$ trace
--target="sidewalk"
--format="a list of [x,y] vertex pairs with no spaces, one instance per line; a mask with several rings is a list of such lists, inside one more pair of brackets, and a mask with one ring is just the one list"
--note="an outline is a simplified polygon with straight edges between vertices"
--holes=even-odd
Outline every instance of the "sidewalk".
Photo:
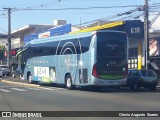
[[14,78],[10,76],[6,76],[8,77],[4,76],[0,79],[5,80],[15,82],[17,82],[28,83],[28,82],[29,81],[25,80],[18,78]]
[[5,76],[1,78],[0,82],[10,83],[11,84],[20,85],[34,87],[38,87],[41,85],[35,84],[29,84],[27,80],[24,80],[16,78],[8,77],[9,76],[5,77]]

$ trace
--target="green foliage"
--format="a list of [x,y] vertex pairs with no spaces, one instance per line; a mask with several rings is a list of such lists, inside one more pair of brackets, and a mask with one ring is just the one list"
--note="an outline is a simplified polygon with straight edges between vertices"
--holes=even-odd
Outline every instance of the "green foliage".
[[1,46],[0,44],[0,60],[4,58],[4,56],[5,58],[4,53],[6,49],[5,46]]

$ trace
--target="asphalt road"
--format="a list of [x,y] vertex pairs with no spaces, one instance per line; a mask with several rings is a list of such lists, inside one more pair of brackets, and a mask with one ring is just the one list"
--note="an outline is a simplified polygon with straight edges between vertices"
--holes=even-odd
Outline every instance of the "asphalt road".
[[[135,92],[131,91],[127,88],[121,88],[120,90],[116,90],[112,88],[106,89],[102,90],[104,91],[97,92],[89,90],[83,90],[79,89],[73,90],[68,90],[62,87],[55,87],[43,85],[30,85],[26,84],[26,81],[15,79],[14,79],[7,77],[2,77],[4,78],[0,78],[0,111],[160,111],[160,91],[159,87],[156,92],[152,92],[148,90],[142,89],[138,92]],[[61,117],[55,117],[54,119],[58,119],[63,120],[65,119],[70,120],[70,119],[77,120],[86,119],[83,117],[69,118],[68,116],[67,118]],[[107,117],[99,117],[101,118],[93,117],[88,117],[87,120],[91,120],[89,119],[95,120],[99,119],[103,120],[107,119]],[[126,117],[124,118],[120,117],[118,118],[108,118],[110,119],[116,119],[120,120],[131,119],[138,119],[136,118],[130,118]],[[14,118],[16,120],[20,120],[25,119],[27,118]],[[13,119],[13,118],[2,118],[8,120]],[[54,118],[44,118],[47,119],[52,119]],[[142,118],[138,118],[143,120],[144,118],[140,117]],[[151,118],[156,120],[158,119],[156,118]],[[149,117],[145,119],[151,119]],[[8,81],[13,81],[11,82],[6,82]],[[32,119],[36,120],[36,118]],[[37,120],[41,119],[37,118]],[[2,119],[1,117],[0,120]]]

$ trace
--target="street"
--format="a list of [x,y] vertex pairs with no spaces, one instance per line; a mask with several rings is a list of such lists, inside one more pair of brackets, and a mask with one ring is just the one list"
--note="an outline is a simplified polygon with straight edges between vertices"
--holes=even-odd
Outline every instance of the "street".
[[[96,92],[88,90],[83,90],[79,89],[73,90],[68,90],[62,87],[55,87],[43,85],[28,85],[26,81],[22,80],[15,79],[7,77],[2,77],[4,78],[0,78],[0,111],[159,111],[160,109],[160,91],[159,87],[156,92],[152,92],[148,90],[142,89],[138,92],[134,92],[132,91],[128,88],[121,88],[120,90],[116,90],[112,88],[107,89],[100,92]],[[101,117],[101,119],[106,119],[102,117]],[[8,81],[13,81],[11,82],[6,82]],[[121,119],[123,118],[118,118]]]

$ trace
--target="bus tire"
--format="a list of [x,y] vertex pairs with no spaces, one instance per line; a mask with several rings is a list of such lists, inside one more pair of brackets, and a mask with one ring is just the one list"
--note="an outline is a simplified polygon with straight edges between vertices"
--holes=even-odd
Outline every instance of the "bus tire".
[[72,90],[73,90],[74,87],[72,83],[72,78],[70,74],[68,74],[65,78],[65,85],[67,89]]
[[30,84],[34,83],[32,81],[32,77],[31,73],[28,73],[27,76],[28,83]]

